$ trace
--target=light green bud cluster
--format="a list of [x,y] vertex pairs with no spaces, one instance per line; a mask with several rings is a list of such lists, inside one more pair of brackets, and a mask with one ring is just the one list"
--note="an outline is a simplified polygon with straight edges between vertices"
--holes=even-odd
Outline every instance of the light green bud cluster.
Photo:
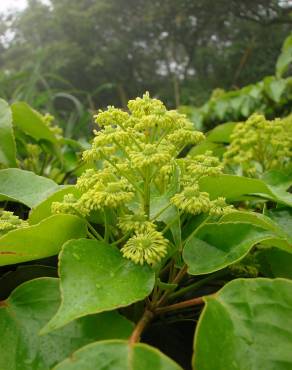
[[[184,149],[191,144],[196,144],[204,140],[204,135],[194,129],[193,125],[184,115],[172,110],[168,111],[161,101],[151,98],[147,92],[143,97],[128,102],[129,113],[109,106],[106,111],[100,111],[96,116],[96,121],[100,128],[95,133],[91,148],[83,153],[83,160],[88,161],[98,161],[98,169],[94,168],[86,170],[78,180],[76,186],[82,195],[77,200],[72,196],[65,198],[63,202],[54,203],[52,207],[54,212],[70,212],[88,217],[94,211],[102,211],[104,215],[104,231],[105,239],[114,241],[118,233],[124,235],[117,240],[128,240],[121,248],[124,257],[140,264],[147,263],[151,265],[158,262],[166,255],[169,242],[159,230],[161,225],[153,215],[151,198],[154,193],[156,197],[164,196],[179,209],[192,214],[198,214],[204,212],[223,213],[226,205],[222,200],[210,201],[208,194],[200,191],[198,181],[201,177],[217,175],[222,172],[222,166],[218,159],[209,154],[202,156],[178,158]],[[109,214],[112,224],[107,226]],[[178,193],[174,194],[174,188],[178,188]],[[114,229],[119,232],[110,232]]]
[[126,244],[122,247],[121,251],[124,257],[131,260],[136,263],[143,265],[145,262],[151,265],[161,260],[167,254],[168,240],[163,237],[163,234],[155,230],[150,230],[142,233],[137,231],[136,234],[128,240]]
[[210,208],[210,203],[209,194],[205,192],[200,192],[197,183],[192,186],[186,186],[183,191],[175,195],[171,198],[171,202],[179,208],[183,210],[188,213],[194,214],[194,215],[208,212]]
[[209,214],[215,216],[221,216],[231,212],[234,211],[234,207],[231,205],[227,205],[224,197],[220,197],[210,202],[210,207]]
[[[288,120],[277,119],[270,121],[266,119],[263,115],[255,113],[244,123],[240,123],[236,125],[231,136],[231,142],[224,155],[224,164],[227,166],[238,167],[242,173],[248,176],[255,177],[259,176],[266,171],[273,169],[282,169],[288,164],[292,156],[292,134],[289,135]],[[291,121],[290,123],[290,134],[291,132]]]
[[29,226],[28,225],[27,221],[25,221],[19,218],[19,217],[8,211],[0,210],[0,236],[4,235],[7,232],[16,229],[21,228]]
[[51,206],[51,212],[57,214],[61,213],[68,214],[73,214],[77,215],[80,214],[78,201],[73,194],[69,194],[65,195],[62,202],[53,202]]
[[63,129],[58,126],[53,124],[54,120],[55,120],[54,116],[53,116],[48,113],[47,113],[43,116],[42,117],[44,122],[50,130],[51,132],[57,136],[62,136],[63,134]]
[[28,170],[34,171],[38,168],[39,164],[39,160],[41,153],[41,149],[39,145],[27,143],[25,147],[26,149],[26,157],[23,161],[23,167]]
[[126,234],[127,233],[136,232],[140,232],[142,233],[148,231],[155,230],[156,226],[156,225],[148,220],[145,214],[141,212],[142,213],[131,214],[127,214],[119,217],[118,227]]

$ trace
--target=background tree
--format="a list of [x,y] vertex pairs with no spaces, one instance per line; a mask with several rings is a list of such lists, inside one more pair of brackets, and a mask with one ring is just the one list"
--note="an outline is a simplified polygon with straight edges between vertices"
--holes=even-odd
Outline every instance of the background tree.
[[8,100],[23,99],[40,109],[56,109],[61,117],[69,121],[68,114],[74,104],[79,123],[88,118],[81,104],[91,109],[112,104],[123,107],[129,98],[139,95],[146,90],[162,98],[170,107],[182,104],[201,105],[215,88],[237,88],[260,79],[264,76],[274,73],[274,66],[284,38],[291,29],[291,2],[274,0],[243,1],[231,0],[208,1],[204,0],[156,0],[152,1],[138,0],[53,0],[45,4],[38,0],[29,0],[27,8],[21,12],[2,17],[0,49],[1,85],[0,94]]

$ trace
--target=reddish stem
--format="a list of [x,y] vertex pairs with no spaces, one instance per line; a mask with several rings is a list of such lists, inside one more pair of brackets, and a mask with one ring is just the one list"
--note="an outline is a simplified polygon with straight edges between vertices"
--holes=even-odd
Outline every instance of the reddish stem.
[[203,297],[199,297],[195,298],[174,304],[159,308],[156,308],[155,311],[156,314],[159,314],[175,310],[198,305],[204,304],[204,302]]
[[143,331],[149,323],[150,323],[154,316],[154,314],[153,312],[146,309],[143,315],[139,321],[134,329],[130,338],[129,339],[129,344],[132,345],[140,341],[140,338]]

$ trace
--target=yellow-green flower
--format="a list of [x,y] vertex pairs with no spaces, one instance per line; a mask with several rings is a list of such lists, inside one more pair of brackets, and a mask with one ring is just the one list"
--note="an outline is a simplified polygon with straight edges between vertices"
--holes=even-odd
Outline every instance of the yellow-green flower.
[[118,227],[125,233],[137,231],[135,232],[144,232],[152,230],[155,230],[156,226],[151,222],[149,221],[144,213],[138,213],[134,214],[127,214],[119,217]]
[[134,197],[134,193],[128,190],[130,185],[124,180],[120,180],[113,182],[106,183],[98,182],[90,189],[82,195],[78,202],[78,206],[83,213],[89,214],[90,211],[102,209],[106,207],[111,208],[116,208],[120,206],[125,205]]
[[291,120],[289,125],[289,118],[285,119],[276,119],[272,121],[266,120],[264,116],[260,114],[253,114],[245,123],[241,123],[236,125],[231,136],[231,142],[223,156],[225,165],[238,168],[243,174],[254,177],[259,176],[264,172],[272,169],[283,168],[290,163],[292,156],[292,139]]
[[224,197],[218,197],[218,198],[210,202],[210,207],[209,214],[212,215],[217,216],[221,216],[223,215],[231,212],[235,210],[234,209],[232,205],[230,205],[226,204],[225,199]]
[[124,257],[133,261],[134,263],[143,265],[145,262],[150,265],[154,264],[160,261],[167,254],[168,240],[163,237],[162,233],[154,230],[143,232],[138,232],[132,237],[128,240],[126,244],[122,247],[121,251]]
[[204,192],[200,192],[198,185],[194,184],[196,185],[190,186],[186,186],[183,191],[175,195],[171,198],[171,202],[178,208],[188,213],[194,214],[194,215],[209,211],[210,207],[210,201],[208,193]]
[[133,168],[143,169],[147,167],[158,165],[161,166],[170,162],[171,160],[171,156],[169,152],[169,148],[164,147],[153,144],[141,144],[141,150],[130,151],[129,155]]
[[19,218],[19,217],[8,211],[0,210],[0,236],[1,236],[5,233],[12,230],[29,226],[27,221],[25,221]]
[[80,214],[79,210],[78,201],[73,194],[66,194],[64,197],[62,202],[53,202],[51,206],[51,209],[52,213],[57,214],[61,213],[64,214]]

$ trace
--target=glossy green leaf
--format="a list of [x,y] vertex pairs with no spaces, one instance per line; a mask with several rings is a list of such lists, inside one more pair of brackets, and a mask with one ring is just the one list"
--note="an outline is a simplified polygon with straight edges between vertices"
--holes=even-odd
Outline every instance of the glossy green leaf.
[[287,370],[292,368],[292,282],[284,279],[268,279],[258,278],[256,279],[236,279],[229,283],[216,294],[205,298],[206,303],[198,323],[195,339],[195,353],[193,363],[194,369],[199,370]]
[[273,231],[273,232],[277,233],[277,232],[283,237],[286,235],[279,229],[278,225],[273,222],[270,218],[262,214],[254,212],[244,211],[233,211],[235,212],[231,212],[224,215],[220,218],[220,222],[238,222],[249,223],[264,229]]
[[289,182],[285,179],[285,184],[269,184],[263,180],[233,175],[222,175],[215,177],[204,177],[200,179],[200,189],[209,193],[212,199],[222,196],[229,200],[237,200],[241,197],[252,195],[267,199],[273,200],[280,203],[292,206],[292,194],[288,193],[286,190],[289,186],[291,179]]
[[125,259],[117,248],[98,241],[83,239],[70,241],[64,245],[60,254],[59,271],[61,281],[62,303],[57,313],[43,330],[45,332],[58,328],[79,317],[94,313],[102,312],[129,305],[134,302],[141,300],[150,294],[153,288],[155,279],[154,271],[148,266],[143,266],[137,265]]
[[120,340],[110,340],[106,341],[102,341],[88,345],[76,352],[70,357],[55,367],[54,370],[95,370],[99,369],[106,370],[183,370],[177,364],[156,349],[145,344],[138,343],[131,346],[128,342]]
[[86,236],[87,228],[85,221],[73,215],[58,214],[50,217],[35,225],[19,229],[13,230],[4,235],[0,239],[0,266],[12,264],[39,259],[55,255],[58,253],[64,243],[69,240],[79,238]]
[[9,200],[22,203],[31,208],[35,206],[43,200],[47,198],[51,193],[56,191],[59,187],[53,180],[43,177],[37,175],[32,172],[14,168],[0,170],[0,201]]
[[95,341],[115,338],[126,339],[130,334],[132,330],[132,324],[127,320],[115,312],[109,312],[90,316],[76,320],[65,327],[51,334],[43,336],[39,336],[39,330],[45,323],[56,311],[60,301],[60,296],[58,286],[58,279],[52,278],[39,278],[25,283],[17,287],[6,301],[0,302],[0,330],[1,334],[0,339],[0,366],[1,370],[49,370],[55,365],[67,357],[74,351],[87,344]]
[[13,290],[23,283],[30,280],[43,277],[54,277],[54,278],[58,277],[57,267],[50,266],[38,264],[30,264],[21,264],[16,267],[16,269],[12,269],[0,277],[0,301],[6,299],[10,295]]
[[[220,222],[240,222],[249,223],[262,228],[268,230],[272,231],[274,233],[274,237],[264,242],[264,243],[272,246],[276,246],[292,254],[292,242],[290,237],[280,223],[275,220],[273,220],[265,215],[254,212],[242,212],[236,211],[225,215],[220,219]],[[282,221],[286,224],[286,219]],[[289,221],[287,225],[289,229]]]
[[57,139],[53,133],[46,124],[41,114],[36,111],[32,108],[25,102],[17,102],[13,103],[11,107],[13,116],[13,124],[26,134],[32,137],[36,140],[46,140],[52,143],[57,143]]
[[12,123],[12,114],[9,105],[2,99],[0,99],[0,163],[8,167],[17,167],[16,160],[16,148],[13,130]]
[[227,223],[207,224],[200,229],[186,244],[183,253],[183,258],[188,266],[188,272],[193,275],[198,275],[210,273],[221,269],[242,259],[250,250],[255,244],[274,237],[274,233],[272,232],[247,223],[241,223],[225,222]]
[[71,194],[75,195],[77,197],[81,196],[79,192],[75,186],[72,186],[68,185],[70,186],[65,186],[63,187],[59,186],[55,192],[47,197],[47,198],[40,203],[39,203],[34,207],[31,210],[29,216],[29,222],[30,224],[34,224],[38,223],[42,220],[52,215],[51,208],[52,203],[55,202],[59,202],[63,201],[64,195]]
[[235,122],[227,122],[227,123],[219,125],[207,133],[207,141],[213,142],[216,143],[230,143],[230,136],[236,124]]
[[212,151],[213,155],[220,157],[222,156],[225,151],[225,149],[224,145],[205,140],[199,144],[195,146],[190,150],[189,154],[193,156],[194,155],[206,154],[206,151]]

